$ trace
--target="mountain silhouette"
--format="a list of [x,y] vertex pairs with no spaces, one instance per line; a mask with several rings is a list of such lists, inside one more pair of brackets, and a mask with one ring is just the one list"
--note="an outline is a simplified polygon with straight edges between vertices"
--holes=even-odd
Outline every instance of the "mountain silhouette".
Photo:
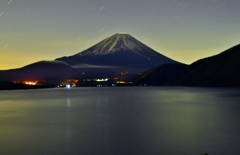
[[0,80],[4,81],[5,80],[17,81],[20,80],[24,81],[29,80],[34,80],[38,81],[51,80],[51,81],[56,80],[63,80],[71,77],[75,77],[78,76],[79,73],[74,69],[70,66],[62,62],[58,61],[41,61],[26,66],[21,68],[8,70],[0,71]]
[[130,35],[128,34],[116,34],[107,38],[95,45],[81,52],[71,56],[58,58],[55,60],[61,61],[66,63],[74,68],[87,73],[89,72],[94,74],[95,71],[96,75],[100,75],[102,73],[110,73],[117,74],[118,72],[125,71],[135,74],[135,73],[142,72],[151,68],[158,66],[162,64],[170,63],[179,64],[179,63],[155,51],[142,43]]
[[190,85],[201,86],[240,86],[240,44],[238,45],[233,47],[217,55],[207,58],[199,60],[190,65],[190,70],[187,75],[182,78],[179,82],[182,85]]
[[136,81],[139,83],[143,83],[151,85],[170,85],[193,86],[240,86],[240,45],[237,45],[217,55],[202,59],[195,62],[190,65],[186,65],[180,64],[176,65],[172,64],[162,65],[150,71],[145,73],[141,78]]

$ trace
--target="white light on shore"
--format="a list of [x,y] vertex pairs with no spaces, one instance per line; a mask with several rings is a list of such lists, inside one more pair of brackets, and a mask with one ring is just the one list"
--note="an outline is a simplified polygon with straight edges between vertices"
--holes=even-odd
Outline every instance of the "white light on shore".
[[66,86],[68,89],[72,87],[70,86],[72,85],[68,84]]

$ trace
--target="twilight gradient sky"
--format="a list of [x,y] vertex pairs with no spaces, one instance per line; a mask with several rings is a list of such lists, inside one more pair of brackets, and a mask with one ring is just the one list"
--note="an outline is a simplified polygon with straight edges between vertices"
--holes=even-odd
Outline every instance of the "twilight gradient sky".
[[145,44],[164,55],[181,62],[189,64],[201,58],[217,54],[231,47],[240,43],[240,0],[139,0],[41,0],[0,0],[0,69],[18,68],[37,61],[44,60],[52,60],[59,57],[73,55],[95,44],[109,36],[119,32],[126,32]]

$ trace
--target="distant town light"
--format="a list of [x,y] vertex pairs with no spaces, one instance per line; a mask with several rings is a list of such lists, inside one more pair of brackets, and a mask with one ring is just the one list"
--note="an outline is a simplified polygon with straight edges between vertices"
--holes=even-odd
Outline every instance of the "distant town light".
[[98,79],[95,81],[99,82],[108,81],[110,79],[107,78],[105,79]]
[[68,84],[66,86],[68,89],[72,87],[70,86],[72,85]]
[[34,82],[30,81],[25,81],[24,83],[27,85],[36,85],[37,83],[37,81]]

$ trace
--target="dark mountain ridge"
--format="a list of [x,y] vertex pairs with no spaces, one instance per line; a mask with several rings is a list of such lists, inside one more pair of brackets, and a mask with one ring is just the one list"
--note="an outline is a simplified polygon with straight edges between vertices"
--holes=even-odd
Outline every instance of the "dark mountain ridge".
[[41,61],[23,67],[21,68],[8,70],[0,71],[0,80],[3,81],[8,80],[12,81],[17,80],[15,81],[22,80],[34,80],[38,81],[47,80],[55,80],[66,79],[72,77],[78,76],[79,73],[74,69],[70,66],[62,62],[58,61]]
[[152,85],[170,85],[193,86],[240,86],[240,45],[237,45],[217,55],[202,59],[195,62],[190,65],[175,65],[171,64],[167,65],[161,65],[143,77],[138,80],[139,83],[146,83]]
[[217,55],[207,58],[199,60],[190,65],[191,68],[188,74],[182,78],[179,82],[182,85],[186,85],[207,86],[233,86],[237,85],[240,86],[240,45],[237,45]]

